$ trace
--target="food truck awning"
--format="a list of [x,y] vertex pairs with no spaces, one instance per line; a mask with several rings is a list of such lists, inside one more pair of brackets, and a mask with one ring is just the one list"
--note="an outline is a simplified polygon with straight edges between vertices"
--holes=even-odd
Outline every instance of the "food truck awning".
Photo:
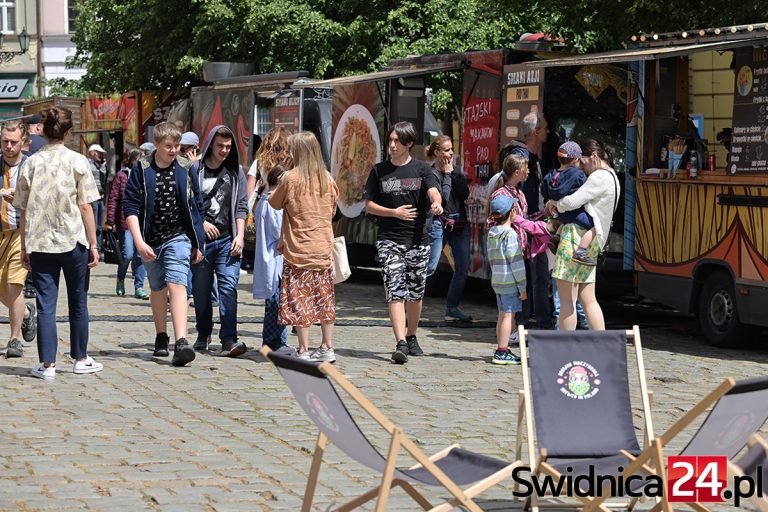
[[385,70],[364,74],[323,80],[309,81],[299,81],[294,84],[295,87],[331,87],[339,85],[349,85],[366,82],[395,79],[403,77],[407,77],[425,75],[440,72],[456,71],[464,68],[466,63],[457,61],[444,63],[424,66],[415,66],[407,68]]
[[559,66],[580,66],[592,64],[602,64],[626,62],[655,60],[686,55],[697,52],[710,51],[721,51],[743,46],[764,44],[768,43],[768,37],[759,39],[751,38],[712,42],[648,48],[638,48],[572,56],[558,59],[551,59],[526,62],[521,65],[527,68],[535,68]]

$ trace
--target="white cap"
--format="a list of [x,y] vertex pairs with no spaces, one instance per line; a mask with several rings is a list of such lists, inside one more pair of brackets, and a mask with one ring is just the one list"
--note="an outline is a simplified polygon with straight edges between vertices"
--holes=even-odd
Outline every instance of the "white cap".
[[139,150],[140,149],[146,152],[151,152],[155,150],[156,148],[154,144],[150,142],[145,142],[139,146]]
[[88,152],[95,151],[106,154],[107,152],[98,144],[93,144],[88,148]]

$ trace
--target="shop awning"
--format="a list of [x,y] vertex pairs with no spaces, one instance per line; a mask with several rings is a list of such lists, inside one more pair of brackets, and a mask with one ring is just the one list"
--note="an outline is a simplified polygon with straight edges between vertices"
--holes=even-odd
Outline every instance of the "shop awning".
[[572,56],[563,58],[526,62],[521,65],[527,68],[536,68],[560,66],[580,66],[594,64],[605,64],[638,61],[646,61],[687,55],[693,53],[707,51],[721,51],[748,45],[768,44],[768,37],[759,39],[753,38],[671,46],[647,48],[638,48]]
[[294,84],[295,87],[331,87],[341,85],[350,85],[360,83],[394,79],[405,77],[420,76],[440,72],[456,71],[464,68],[464,62],[449,62],[425,66],[416,66],[399,69],[392,69],[357,75],[336,78],[324,80],[306,81],[299,81]]

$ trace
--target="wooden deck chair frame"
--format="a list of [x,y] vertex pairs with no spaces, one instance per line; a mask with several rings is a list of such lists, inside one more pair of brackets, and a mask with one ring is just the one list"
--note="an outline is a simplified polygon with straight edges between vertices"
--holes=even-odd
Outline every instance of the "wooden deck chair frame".
[[[674,437],[691,424],[694,420],[705,412],[736,386],[735,379],[728,377],[722,383],[704,397],[691,409],[665,432],[652,441],[650,447],[645,450],[632,461],[625,470],[626,473],[631,473],[643,468],[654,471],[666,484],[667,480],[664,456],[664,449]],[[650,512],[674,512],[665,493],[663,498],[659,500]],[[709,508],[699,503],[690,502],[684,504],[697,512],[710,512]],[[593,510],[595,506],[604,501],[607,497],[599,497],[588,510]],[[728,472],[730,473],[739,468],[729,459]],[[676,506],[682,503],[676,502]]]
[[[392,422],[354,385],[328,362],[319,364],[318,369],[340,387],[377,423],[391,436],[385,469],[383,473],[380,485],[364,493],[343,505],[333,509],[340,512],[353,510],[376,498],[375,512],[381,512],[385,510],[392,488],[399,486],[424,510],[432,512],[444,512],[460,506],[473,512],[483,512],[473,500],[476,496],[511,476],[514,469],[522,464],[518,461],[514,462],[488,477],[462,489],[434,464],[459,444],[454,444],[429,457]],[[434,506],[410,483],[394,477],[398,454],[402,448],[415,459],[417,464],[408,469],[422,467],[427,471],[454,497],[450,500]],[[314,451],[301,511],[310,512],[318,479],[321,463],[328,439],[325,434],[319,432]],[[259,350],[267,359],[271,350],[266,345]]]
[[[768,443],[763,437],[756,433],[749,438],[747,445],[748,447],[759,446],[763,451],[765,455],[765,459],[768,460]],[[765,496],[759,496],[755,495],[749,498],[755,508],[761,512],[768,512],[768,498]],[[728,474],[729,480],[733,481],[734,477],[744,477],[745,475],[743,469],[733,462],[729,460],[728,463]],[[763,467],[763,471],[768,471],[768,467]]]
[[[547,474],[556,479],[564,477],[557,469],[547,463],[547,451],[543,448],[539,453],[539,460],[534,463],[535,445],[535,427],[531,391],[531,378],[529,373],[527,344],[528,330],[523,326],[519,326],[520,349],[523,372],[523,389],[519,394],[516,446],[515,459],[519,461],[522,455],[522,444],[523,420],[525,424],[526,439],[531,475]],[[645,452],[651,448],[654,435],[651,413],[652,393],[648,390],[644,364],[639,326],[635,325],[631,330],[626,330],[627,339],[633,342],[643,410],[643,447]],[[620,503],[605,503],[605,498],[587,497],[572,497],[582,503],[539,503],[539,499],[534,492],[530,499],[530,509],[535,512],[542,508],[578,508],[584,511],[598,510],[608,512],[614,508],[633,510],[638,498]],[[633,465],[627,467],[622,474],[625,477],[636,472],[639,468],[649,473],[654,473],[654,470],[643,463],[634,463],[635,457],[627,452],[620,452],[632,461]]]

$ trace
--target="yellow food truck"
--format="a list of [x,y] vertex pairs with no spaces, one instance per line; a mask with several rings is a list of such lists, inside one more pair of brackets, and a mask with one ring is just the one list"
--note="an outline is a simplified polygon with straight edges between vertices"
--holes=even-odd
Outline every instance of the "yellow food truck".
[[638,294],[686,313],[697,315],[705,339],[713,345],[726,347],[746,344],[749,325],[768,326],[768,128],[768,23],[639,36],[630,49],[546,61],[525,66],[588,68],[597,65],[626,63],[628,73],[624,243],[625,268],[634,270]]

